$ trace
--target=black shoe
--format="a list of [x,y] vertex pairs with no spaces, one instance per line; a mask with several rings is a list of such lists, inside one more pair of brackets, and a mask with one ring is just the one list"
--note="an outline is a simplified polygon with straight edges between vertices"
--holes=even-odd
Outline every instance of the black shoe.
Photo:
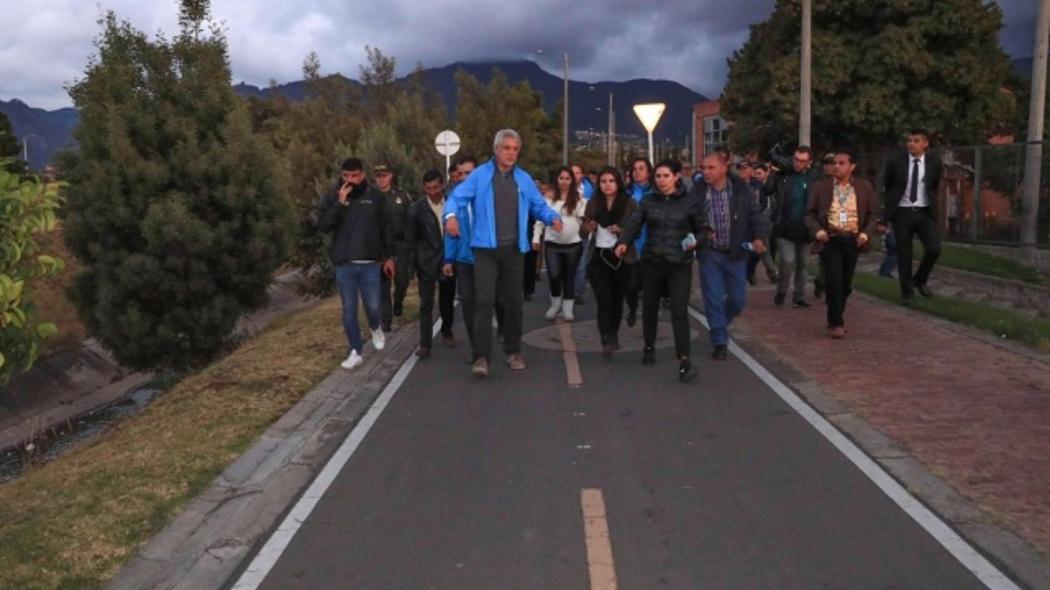
[[767,269],[766,273],[768,279],[771,284],[777,284],[779,280],[779,277],[776,271],[770,270]]
[[392,332],[392,323],[382,323],[381,326],[382,331],[389,333]]
[[928,298],[932,298],[933,294],[931,290],[925,285],[916,286],[916,290],[923,296]]
[[395,302],[392,308],[392,312],[395,317],[400,317],[403,313],[403,302]]
[[785,300],[785,296],[787,296],[783,293],[776,293],[774,299],[774,303],[778,306],[782,306]]
[[814,279],[814,297],[818,299],[822,298],[825,291],[823,282],[819,279]]
[[727,345],[715,345],[714,350],[712,354],[712,359],[718,361],[723,361],[727,360],[728,356]]
[[746,278],[747,282],[752,286],[756,286],[757,285],[757,281],[756,277],[754,273],[749,273]]
[[614,352],[619,351],[621,347],[619,342],[618,333],[615,333],[609,336],[609,343],[612,348]]
[[646,346],[643,352],[642,362],[644,366],[645,365],[650,366],[655,364],[655,351],[654,347]]
[[628,313],[626,319],[626,325],[629,327],[634,327],[636,323],[637,319],[637,308],[629,308]]
[[696,379],[698,375],[698,371],[687,358],[681,361],[678,373],[679,380],[684,383],[690,382]]
[[523,297],[525,301],[531,301],[533,298],[533,294],[531,293],[524,293]]
[[665,297],[661,299],[661,308],[664,309],[670,309],[671,303],[670,298]]
[[799,298],[797,299],[793,299],[793,303],[795,307],[799,308],[803,308],[803,309],[811,307],[811,305],[803,299]]
[[912,305],[912,300],[913,300],[912,296],[903,296],[901,300],[901,305],[905,307],[911,307]]
[[581,295],[582,296],[578,296],[574,299],[575,305],[583,305],[586,303],[585,298]]

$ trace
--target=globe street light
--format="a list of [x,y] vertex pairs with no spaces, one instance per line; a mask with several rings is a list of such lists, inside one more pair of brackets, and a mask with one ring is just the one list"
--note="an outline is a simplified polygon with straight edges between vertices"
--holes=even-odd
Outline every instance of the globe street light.
[[634,105],[633,109],[648,134],[648,151],[650,163],[653,163],[653,132],[657,125],[666,107],[665,103],[650,103]]

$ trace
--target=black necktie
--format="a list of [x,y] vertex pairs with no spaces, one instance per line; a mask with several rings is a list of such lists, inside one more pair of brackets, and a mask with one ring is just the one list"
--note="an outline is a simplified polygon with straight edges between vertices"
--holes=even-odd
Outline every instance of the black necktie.
[[919,169],[919,164],[920,160],[918,158],[914,158],[911,173],[910,189],[909,194],[909,199],[911,203],[916,203],[918,199]]

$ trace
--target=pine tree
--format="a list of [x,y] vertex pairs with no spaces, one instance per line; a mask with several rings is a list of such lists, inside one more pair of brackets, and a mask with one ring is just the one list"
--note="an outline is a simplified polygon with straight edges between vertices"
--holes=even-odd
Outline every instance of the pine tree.
[[248,108],[233,92],[224,36],[208,19],[208,3],[203,0],[184,0],[180,14],[181,31],[173,40],[150,39],[110,12],[100,21],[103,31],[96,42],[97,54],[70,93],[81,117],[76,136],[81,148],[64,163],[69,183],[66,241],[85,269],[71,289],[71,297],[87,327],[125,365],[135,369],[199,367],[222,352],[240,315],[264,305],[274,271],[283,263],[290,246],[293,219],[287,196],[287,171],[266,140],[253,134]]

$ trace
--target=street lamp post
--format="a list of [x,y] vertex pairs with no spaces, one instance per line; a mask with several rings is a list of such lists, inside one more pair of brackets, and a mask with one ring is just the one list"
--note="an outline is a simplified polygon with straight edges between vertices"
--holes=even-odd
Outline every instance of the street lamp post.
[[569,57],[567,52],[563,53],[564,61],[563,98],[563,165],[567,166],[569,162],[569,68]]
[[30,134],[23,136],[22,140],[23,152],[23,161],[25,164],[25,171],[29,173],[30,169],[28,154],[28,138],[39,137],[39,136],[35,134]]
[[812,29],[812,0],[802,0],[801,61],[801,88],[799,126],[799,145],[811,145],[811,69],[812,53],[811,49]]
[[648,152],[650,163],[654,163],[653,156],[654,152],[653,141],[653,132],[657,125],[666,107],[664,103],[637,104],[632,107],[648,134]]

